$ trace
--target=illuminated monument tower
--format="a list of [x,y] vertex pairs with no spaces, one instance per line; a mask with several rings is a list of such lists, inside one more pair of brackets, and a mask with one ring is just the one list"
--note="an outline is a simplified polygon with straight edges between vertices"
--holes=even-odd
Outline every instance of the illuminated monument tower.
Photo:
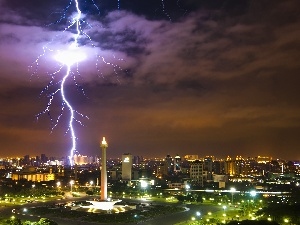
[[102,201],[106,201],[107,199],[107,181],[106,160],[106,149],[108,146],[107,142],[106,141],[104,136],[100,146],[102,150],[102,161],[101,178],[101,199]]
[[86,201],[92,204],[88,206],[80,206],[83,208],[95,209],[106,210],[111,210],[114,208],[114,204],[121,201],[122,200],[111,200],[107,198],[107,181],[106,162],[106,149],[108,146],[107,142],[106,141],[104,136],[103,139],[100,145],[100,146],[102,150],[102,159],[101,178],[101,196],[100,200],[88,201]]

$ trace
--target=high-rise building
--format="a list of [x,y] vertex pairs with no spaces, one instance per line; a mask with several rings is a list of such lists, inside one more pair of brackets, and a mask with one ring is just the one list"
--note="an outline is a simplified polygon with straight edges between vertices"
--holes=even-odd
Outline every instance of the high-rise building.
[[134,156],[133,159],[133,164],[137,165],[141,164],[139,163],[143,161],[143,157],[139,156]]
[[213,174],[225,174],[225,161],[223,160],[214,160],[213,163]]
[[256,159],[257,163],[264,163],[264,164],[268,163],[272,161],[272,157],[266,156],[258,156]]
[[245,160],[241,157],[243,156],[237,156],[234,162],[234,174],[237,175],[245,175]]
[[206,156],[204,159],[204,170],[207,171],[207,180],[212,180],[213,178],[212,174],[213,170],[213,158],[215,157],[211,156]]
[[47,154],[41,154],[41,163],[47,163],[48,159],[49,158],[45,155]]
[[197,184],[198,185],[203,186],[203,169],[204,165],[202,161],[197,160],[193,162],[191,162],[190,171],[190,178],[192,181],[192,182]]
[[228,156],[225,161],[225,174],[232,175],[236,174],[235,173],[234,166],[234,160],[230,159],[232,158]]
[[169,174],[172,172],[173,162],[172,157],[169,155],[167,155],[165,159],[165,165],[164,170],[165,168],[164,173],[164,174],[168,175]]
[[133,166],[132,159],[132,155],[130,153],[126,153],[122,155],[122,180],[129,181],[131,180],[132,174],[132,164]]
[[174,172],[181,172],[181,157],[178,155],[176,155],[174,159]]
[[31,165],[30,156],[29,155],[25,155],[23,159],[23,160],[22,164],[25,165]]
[[184,158],[185,160],[190,161],[194,161],[199,159],[198,155],[185,155]]

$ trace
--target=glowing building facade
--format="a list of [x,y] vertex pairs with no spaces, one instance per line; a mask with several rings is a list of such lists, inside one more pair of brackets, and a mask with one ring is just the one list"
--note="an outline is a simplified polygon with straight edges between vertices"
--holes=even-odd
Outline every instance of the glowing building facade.
[[174,172],[181,172],[181,157],[178,155],[176,155],[174,159]]
[[126,153],[122,155],[122,180],[129,181],[131,180],[132,174],[132,164],[133,166],[132,159],[133,158],[132,155],[130,153]]

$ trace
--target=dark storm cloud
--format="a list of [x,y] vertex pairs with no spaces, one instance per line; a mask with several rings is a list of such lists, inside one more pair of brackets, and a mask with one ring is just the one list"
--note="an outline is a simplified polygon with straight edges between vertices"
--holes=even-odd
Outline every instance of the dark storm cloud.
[[2,43],[7,44],[5,43],[10,44],[15,44],[21,41],[18,37],[13,34],[3,34],[5,35],[1,35],[0,38],[0,44]]
[[147,52],[146,50],[147,38],[142,36],[141,34],[136,33],[136,31],[132,29],[129,28],[131,27],[124,27],[124,30],[119,30],[115,32],[111,30],[107,31],[104,31],[90,36],[94,40],[99,40],[97,47],[98,46],[102,48],[102,49],[109,50],[114,50],[123,52],[129,55],[146,54]]
[[[148,156],[163,156],[168,153],[191,154],[224,156],[269,154],[275,157],[300,158],[299,153],[294,149],[299,149],[300,141],[296,134],[300,132],[299,83],[299,38],[300,14],[297,1],[216,1],[193,0],[179,1],[149,1],[120,1],[120,10],[117,9],[118,1],[95,1],[100,11],[89,1],[85,1],[82,9],[85,14],[84,30],[91,38],[81,37],[82,48],[87,52],[88,58],[78,66],[81,78],[77,80],[84,88],[86,96],[76,90],[72,81],[67,85],[73,104],[79,112],[87,115],[90,119],[84,122],[85,127],[75,125],[79,139],[78,149],[84,154],[97,154],[99,135],[107,136],[111,150],[117,158],[124,152]],[[40,59],[37,74],[31,76],[32,70],[26,71],[28,66],[42,53],[43,46],[48,43],[48,47],[55,50],[64,48],[71,39],[74,31],[61,32],[74,11],[73,4],[69,9],[64,11],[70,1],[31,1],[27,3],[15,0],[7,1],[1,0],[0,47],[1,104],[6,106],[2,112],[0,131],[2,148],[18,149],[23,152],[29,148],[34,150],[37,154],[43,151],[61,155],[69,145],[64,120],[51,135],[49,129],[51,125],[47,116],[43,117],[36,124],[34,115],[43,110],[47,102],[44,94],[38,98],[40,92],[50,79],[49,74],[55,72],[59,67],[54,61],[50,51]],[[7,140],[20,139],[10,148]],[[52,113],[56,114],[59,110],[59,100]],[[59,21],[65,12],[66,18]]]

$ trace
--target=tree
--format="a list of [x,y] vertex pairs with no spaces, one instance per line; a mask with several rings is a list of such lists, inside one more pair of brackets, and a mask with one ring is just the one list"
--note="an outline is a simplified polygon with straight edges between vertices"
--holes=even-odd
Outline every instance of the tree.
[[201,194],[198,194],[196,198],[196,202],[201,203],[203,203],[203,198]]
[[15,225],[22,225],[22,223],[20,219],[19,218],[15,218],[7,221],[8,223],[6,224]]
[[36,225],[36,223],[34,222],[29,221],[25,221],[24,223],[23,221],[23,225]]
[[183,195],[179,195],[178,194],[177,199],[179,202],[184,202],[186,199],[187,198]]
[[194,196],[190,193],[186,195],[186,201],[192,202],[196,200],[195,199]]
[[93,195],[94,194],[93,191],[89,190],[87,190],[86,193],[88,195]]
[[58,225],[58,223],[55,223],[57,222],[51,220],[47,218],[41,218],[37,223],[37,225]]

